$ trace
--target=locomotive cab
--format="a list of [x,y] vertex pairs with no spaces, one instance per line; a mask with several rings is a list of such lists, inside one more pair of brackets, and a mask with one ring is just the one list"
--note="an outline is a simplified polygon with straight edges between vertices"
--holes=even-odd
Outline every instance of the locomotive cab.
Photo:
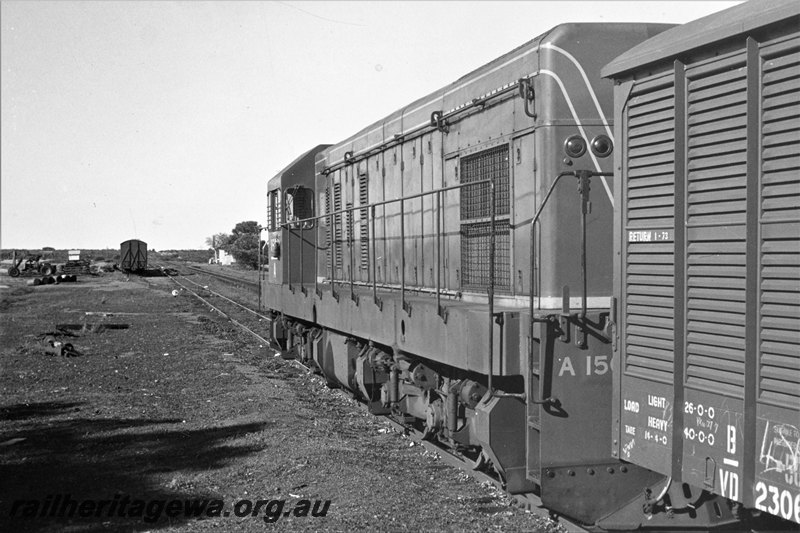
[[314,197],[314,162],[316,154],[328,145],[320,145],[310,150],[291,163],[268,182],[267,205],[266,243],[263,254],[262,264],[267,264],[266,281],[272,284],[295,284],[300,287],[305,283],[312,282],[316,273],[315,257],[317,242],[314,221],[306,220],[314,217],[316,208]]

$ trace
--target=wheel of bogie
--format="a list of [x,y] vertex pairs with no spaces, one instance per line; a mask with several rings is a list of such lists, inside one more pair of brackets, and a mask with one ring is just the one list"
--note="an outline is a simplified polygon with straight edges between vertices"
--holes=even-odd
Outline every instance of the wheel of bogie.
[[20,274],[20,270],[16,267],[13,266],[8,269],[8,275],[11,277],[18,277]]

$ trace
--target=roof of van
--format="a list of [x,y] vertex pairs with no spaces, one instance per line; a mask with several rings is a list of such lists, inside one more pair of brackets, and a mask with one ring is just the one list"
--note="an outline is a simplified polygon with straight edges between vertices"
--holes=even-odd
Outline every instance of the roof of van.
[[663,32],[625,52],[603,68],[601,74],[605,77],[617,77],[621,74],[647,65],[716,43],[735,36],[745,34],[774,23],[795,18],[795,24],[800,25],[800,3],[796,0],[750,0],[744,3],[690,22]]

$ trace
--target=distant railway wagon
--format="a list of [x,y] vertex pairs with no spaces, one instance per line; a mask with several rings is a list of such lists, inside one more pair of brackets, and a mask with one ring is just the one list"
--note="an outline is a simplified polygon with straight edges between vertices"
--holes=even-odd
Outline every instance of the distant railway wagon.
[[507,492],[593,531],[703,531],[715,529],[796,529],[800,511],[800,186],[798,3],[755,1],[681,27],[657,24],[563,24],[333,145],[313,147],[268,181],[266,238],[269,266],[260,273],[260,305],[269,316],[271,341],[285,354],[317,368],[331,385],[346,388],[374,413],[384,415],[502,484]]
[[147,244],[140,240],[133,239],[121,243],[120,264],[120,268],[125,271],[142,271],[147,269]]
[[[695,506],[706,490],[764,512],[800,523],[800,16],[800,2],[751,2],[665,32],[622,55],[602,71],[616,81],[616,165],[620,172],[615,197],[616,304],[619,314],[615,330],[612,449],[614,456],[669,476],[669,481],[693,487],[673,509]],[[665,509],[666,503],[653,497],[652,510]]]

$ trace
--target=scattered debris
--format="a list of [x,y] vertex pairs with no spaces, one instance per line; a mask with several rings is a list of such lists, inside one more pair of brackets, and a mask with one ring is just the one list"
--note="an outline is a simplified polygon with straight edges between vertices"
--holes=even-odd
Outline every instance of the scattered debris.
[[68,260],[63,266],[61,270],[64,274],[72,275],[77,274],[90,274],[90,262],[87,260]]
[[100,333],[106,330],[113,330],[128,329],[131,325],[123,323],[92,323],[94,324],[86,323],[76,324],[57,324],[55,328],[61,332],[74,331],[79,331],[83,333]]
[[34,278],[27,281],[27,286],[36,286],[43,285],[58,284],[66,282],[77,282],[77,275],[71,275],[61,274],[54,276],[45,276],[41,278]]
[[49,355],[56,355],[64,357],[73,357],[79,355],[71,343],[64,343],[57,340],[53,335],[48,335],[43,339],[44,349],[45,353]]
[[0,447],[10,446],[26,440],[28,439],[24,437],[16,437],[18,438],[14,438],[1,442],[0,443]]

